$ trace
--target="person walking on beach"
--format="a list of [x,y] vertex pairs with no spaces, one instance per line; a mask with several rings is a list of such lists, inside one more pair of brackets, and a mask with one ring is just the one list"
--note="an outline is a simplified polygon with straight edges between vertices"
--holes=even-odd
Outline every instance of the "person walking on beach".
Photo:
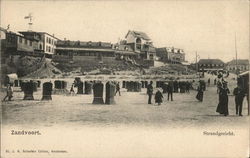
[[7,93],[3,100],[4,102],[6,99],[7,97],[9,102],[10,100],[11,102],[11,98],[13,97],[13,89],[11,85],[9,84],[7,84],[7,92],[6,90]]
[[167,87],[168,99],[167,98],[168,102],[170,97],[171,97],[171,101],[173,101],[173,88],[174,90],[173,86],[173,82],[171,81],[170,81]]
[[70,90],[70,95],[74,95],[75,94],[74,87],[74,83],[73,83]]
[[116,85],[116,90],[115,94],[116,96],[117,92],[119,92],[119,96],[121,96],[120,89],[119,81]]
[[197,89],[198,92],[196,96],[196,99],[201,102],[203,101],[203,97],[204,89],[201,79],[199,82],[199,85]]
[[189,91],[191,86],[189,81],[186,81],[186,92],[189,93],[191,93]]
[[234,90],[233,93],[235,96],[236,113],[236,115],[243,116],[242,113],[242,108],[243,102],[245,95],[245,93],[243,89],[238,85]]
[[152,87],[153,82],[151,80],[150,83],[147,87],[148,103],[148,104],[152,104],[151,99],[152,99],[153,91],[153,85]]

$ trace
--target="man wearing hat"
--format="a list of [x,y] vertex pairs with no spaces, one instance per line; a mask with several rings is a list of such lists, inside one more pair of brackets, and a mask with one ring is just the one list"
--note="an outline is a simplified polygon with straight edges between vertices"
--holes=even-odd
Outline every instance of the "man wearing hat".
[[147,87],[148,100],[148,104],[152,104],[151,99],[152,99],[153,91],[153,85],[152,87],[153,81],[150,81],[150,83]]
[[169,102],[169,97],[171,97],[171,101],[173,101],[173,81],[172,80],[170,81],[169,82],[167,86],[168,99],[167,99]]
[[243,101],[245,94],[244,90],[238,85],[237,86],[234,90],[233,93],[235,96],[236,113],[236,115],[242,116],[242,107]]

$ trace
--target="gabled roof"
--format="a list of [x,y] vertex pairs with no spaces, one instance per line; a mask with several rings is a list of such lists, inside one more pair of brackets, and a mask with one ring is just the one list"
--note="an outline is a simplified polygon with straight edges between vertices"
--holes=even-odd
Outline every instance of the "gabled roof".
[[[238,59],[237,62],[237,64],[242,65],[249,65],[249,60],[247,59]],[[228,65],[236,65],[236,60],[234,59],[235,60],[231,60],[231,61],[226,64]]]
[[201,64],[224,64],[224,62],[222,60],[218,59],[200,59],[198,63]]
[[128,34],[132,34],[136,37],[143,38],[141,39],[147,40],[151,40],[146,33],[139,31],[133,31],[129,30],[126,36],[124,37],[127,38]]

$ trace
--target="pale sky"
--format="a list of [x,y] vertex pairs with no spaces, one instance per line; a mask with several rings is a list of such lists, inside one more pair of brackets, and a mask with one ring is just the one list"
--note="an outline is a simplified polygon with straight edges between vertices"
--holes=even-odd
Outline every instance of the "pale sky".
[[1,1],[1,27],[6,27],[10,23],[10,30],[14,32],[28,30],[28,20],[23,18],[31,12],[34,17],[33,30],[47,32],[56,36],[61,39],[88,41],[101,41],[114,43],[123,38],[129,30],[143,31],[151,38],[155,47],[174,47],[184,49],[187,61],[194,62],[196,50],[201,58],[219,58],[226,62],[235,58],[235,33],[236,31],[237,42],[238,58],[249,59],[249,3],[247,0],[231,1],[214,1],[210,0],[200,1],[196,0],[182,1],[145,1],[141,0],[133,1],[66,1],[53,0],[49,1],[32,1],[28,0],[10,1]]

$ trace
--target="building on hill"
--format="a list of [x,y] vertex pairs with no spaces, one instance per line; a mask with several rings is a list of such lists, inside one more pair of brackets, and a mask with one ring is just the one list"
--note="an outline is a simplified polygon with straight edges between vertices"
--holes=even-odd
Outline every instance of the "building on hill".
[[114,49],[116,50],[116,54],[118,55],[122,53],[123,56],[130,56],[138,65],[142,65],[146,67],[154,66],[154,62],[155,58],[156,50],[151,40],[146,33],[138,31],[133,31],[129,30],[125,37],[125,39],[120,41],[116,44],[114,44]]
[[113,44],[106,42],[94,42],[90,41],[86,42],[80,41],[73,41],[65,40],[63,41],[58,41],[56,45],[55,53],[52,58],[54,62],[68,62],[77,63],[82,66],[84,62],[84,64],[89,63],[89,65],[94,65],[98,63],[103,64],[109,64],[113,63],[117,61],[122,61],[130,63],[134,65],[146,67],[148,67],[152,65],[152,63],[147,60],[141,58],[142,54],[133,50],[130,45],[122,44]]
[[180,49],[172,47],[164,47],[160,48],[156,48],[156,55],[159,59],[161,61],[165,63],[179,64],[183,62],[185,62],[185,54],[183,50],[184,49]]
[[72,41],[67,40],[63,41],[58,41],[56,45],[55,53],[52,58],[53,62],[58,62],[61,66],[67,65],[70,67],[81,67],[81,71],[84,72],[98,69],[100,70],[105,68],[112,71],[119,70],[133,70],[137,67],[135,59],[138,55],[127,47],[119,45],[119,47],[113,45],[113,44],[106,42],[94,42],[90,41],[86,42],[80,41]]
[[236,72],[237,68],[239,71],[245,71],[249,70],[249,60],[247,59],[238,59],[236,63],[236,60],[234,60],[236,59],[232,60],[227,63],[226,64],[226,68],[227,70],[232,72]]
[[6,31],[5,33],[6,43],[6,53],[13,55],[37,55],[41,56],[45,55],[47,57],[52,57],[52,54],[54,54],[55,45],[57,40],[59,40],[57,38],[47,33],[43,32],[36,32],[30,31],[15,33],[10,31]]
[[125,37],[126,45],[129,45],[135,53],[140,53],[140,57],[146,60],[154,60],[155,58],[156,51],[153,45],[153,43],[146,33],[138,31],[133,31],[129,30]]
[[7,54],[12,55],[24,55],[33,54],[34,50],[35,48],[36,50],[36,40],[29,39],[24,37],[23,35],[12,32],[6,32],[6,40],[5,45],[6,49],[5,49]]
[[116,60],[117,59],[135,59],[139,58],[140,54],[133,51],[133,50],[130,45],[120,44],[115,44],[114,43],[113,48],[115,51]]
[[72,41],[67,40],[63,41],[58,41],[56,44],[55,54],[52,56],[53,61],[59,61],[57,62],[63,61],[82,62],[86,61],[91,62],[96,62],[100,63],[105,62],[112,62],[115,58],[115,51],[112,47],[112,43],[102,42],[94,42],[90,41],[86,42],[78,41]]
[[225,68],[225,64],[222,60],[218,59],[200,59],[198,62],[198,71],[202,71],[205,70],[203,71],[216,70],[223,70]]
[[49,33],[43,32],[25,31],[20,31],[19,33],[23,35],[26,39],[37,41],[36,43],[37,45],[35,49],[35,51],[41,52],[45,54],[47,58],[48,57],[53,57],[51,56],[55,53],[56,43],[59,39],[54,36],[55,35],[50,35]]

